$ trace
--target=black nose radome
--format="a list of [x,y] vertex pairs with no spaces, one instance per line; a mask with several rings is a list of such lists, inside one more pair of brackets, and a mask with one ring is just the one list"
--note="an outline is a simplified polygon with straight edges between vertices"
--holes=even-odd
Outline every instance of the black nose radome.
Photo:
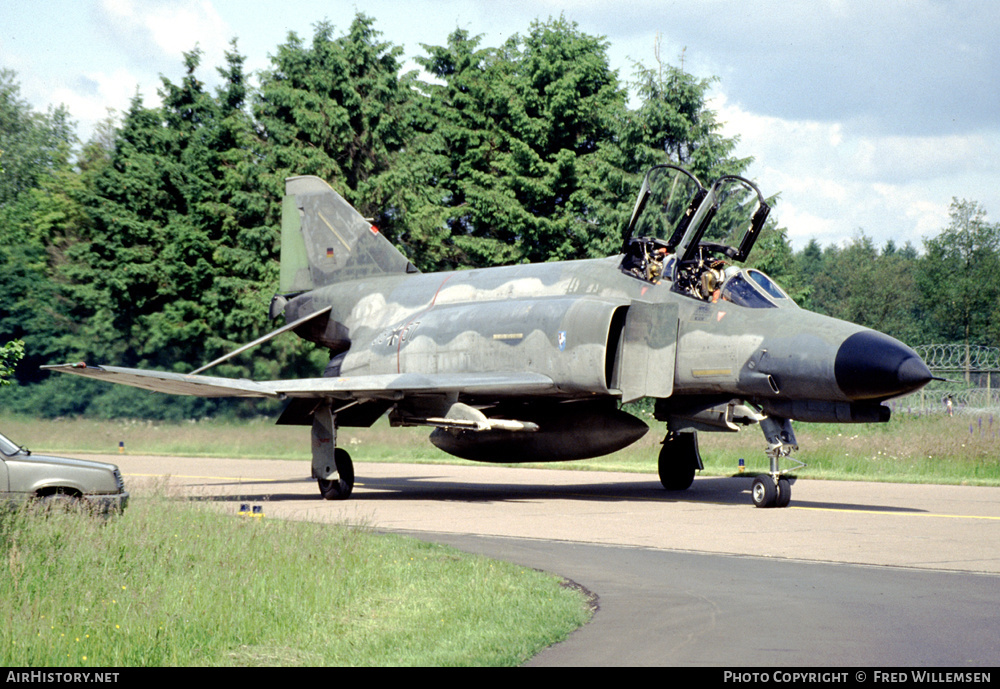
[[839,347],[835,362],[835,373],[837,384],[847,397],[852,400],[886,399],[918,390],[933,378],[926,365],[914,351],[897,340],[876,331],[862,331],[848,337]]

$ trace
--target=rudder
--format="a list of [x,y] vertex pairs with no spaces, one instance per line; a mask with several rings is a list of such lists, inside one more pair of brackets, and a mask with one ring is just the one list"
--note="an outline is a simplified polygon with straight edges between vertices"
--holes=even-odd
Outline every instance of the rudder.
[[287,294],[306,291],[340,282],[379,275],[420,272],[384,236],[323,180],[314,176],[298,176],[286,179],[286,190],[282,210],[281,263],[279,293]]

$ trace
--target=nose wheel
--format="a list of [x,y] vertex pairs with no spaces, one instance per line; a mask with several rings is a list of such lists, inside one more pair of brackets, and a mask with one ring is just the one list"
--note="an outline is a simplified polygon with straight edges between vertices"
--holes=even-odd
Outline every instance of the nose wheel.
[[791,497],[791,482],[786,478],[775,479],[772,475],[757,476],[753,482],[751,492],[752,500],[755,506],[760,508],[773,507],[788,507]]
[[795,463],[797,468],[805,467],[805,464],[791,457],[790,452],[798,450],[797,442],[789,420],[778,417],[768,417],[761,420],[760,424],[768,444],[767,454],[770,461],[770,472],[766,475],[757,476],[753,481],[751,492],[753,504],[758,508],[777,507],[788,507],[791,497],[791,481],[783,476],[788,470],[780,470],[780,460],[784,458]]

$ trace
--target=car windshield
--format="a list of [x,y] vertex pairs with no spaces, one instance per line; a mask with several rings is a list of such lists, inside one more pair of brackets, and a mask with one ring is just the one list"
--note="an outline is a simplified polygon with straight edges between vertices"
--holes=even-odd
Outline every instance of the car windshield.
[[0,434],[0,451],[7,455],[13,455],[22,451],[22,448],[6,437]]

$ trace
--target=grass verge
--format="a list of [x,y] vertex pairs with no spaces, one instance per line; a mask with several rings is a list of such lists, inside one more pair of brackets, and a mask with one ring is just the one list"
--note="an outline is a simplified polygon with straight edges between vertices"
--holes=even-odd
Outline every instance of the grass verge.
[[[1000,419],[987,412],[957,416],[897,414],[888,424],[794,424],[801,449],[795,456],[809,466],[798,474],[804,477],[829,479],[983,485],[1000,485]],[[82,419],[43,421],[6,414],[0,416],[0,428],[14,440],[38,451],[115,453],[122,442],[127,453],[176,456],[250,457],[310,461],[309,428],[277,426],[269,419],[240,422],[201,421],[176,424],[128,421],[98,421]],[[350,451],[355,461],[467,463],[443,453],[429,443],[426,428],[390,428],[384,418],[369,429],[343,428],[338,442]],[[750,427],[738,433],[700,433],[699,442],[707,476],[736,474],[740,458],[745,459],[746,472],[765,472],[768,468],[763,438],[758,428]],[[635,444],[619,452],[591,460],[537,466],[544,467],[654,473],[664,425],[650,420],[651,431]]]
[[0,666],[306,666],[324,665],[507,666],[520,664],[546,646],[559,641],[590,618],[585,595],[547,574],[406,538],[374,534],[363,528],[221,515],[203,506],[152,496],[135,498],[123,517],[104,522],[77,513],[42,517],[21,511],[0,513],[0,621]]

